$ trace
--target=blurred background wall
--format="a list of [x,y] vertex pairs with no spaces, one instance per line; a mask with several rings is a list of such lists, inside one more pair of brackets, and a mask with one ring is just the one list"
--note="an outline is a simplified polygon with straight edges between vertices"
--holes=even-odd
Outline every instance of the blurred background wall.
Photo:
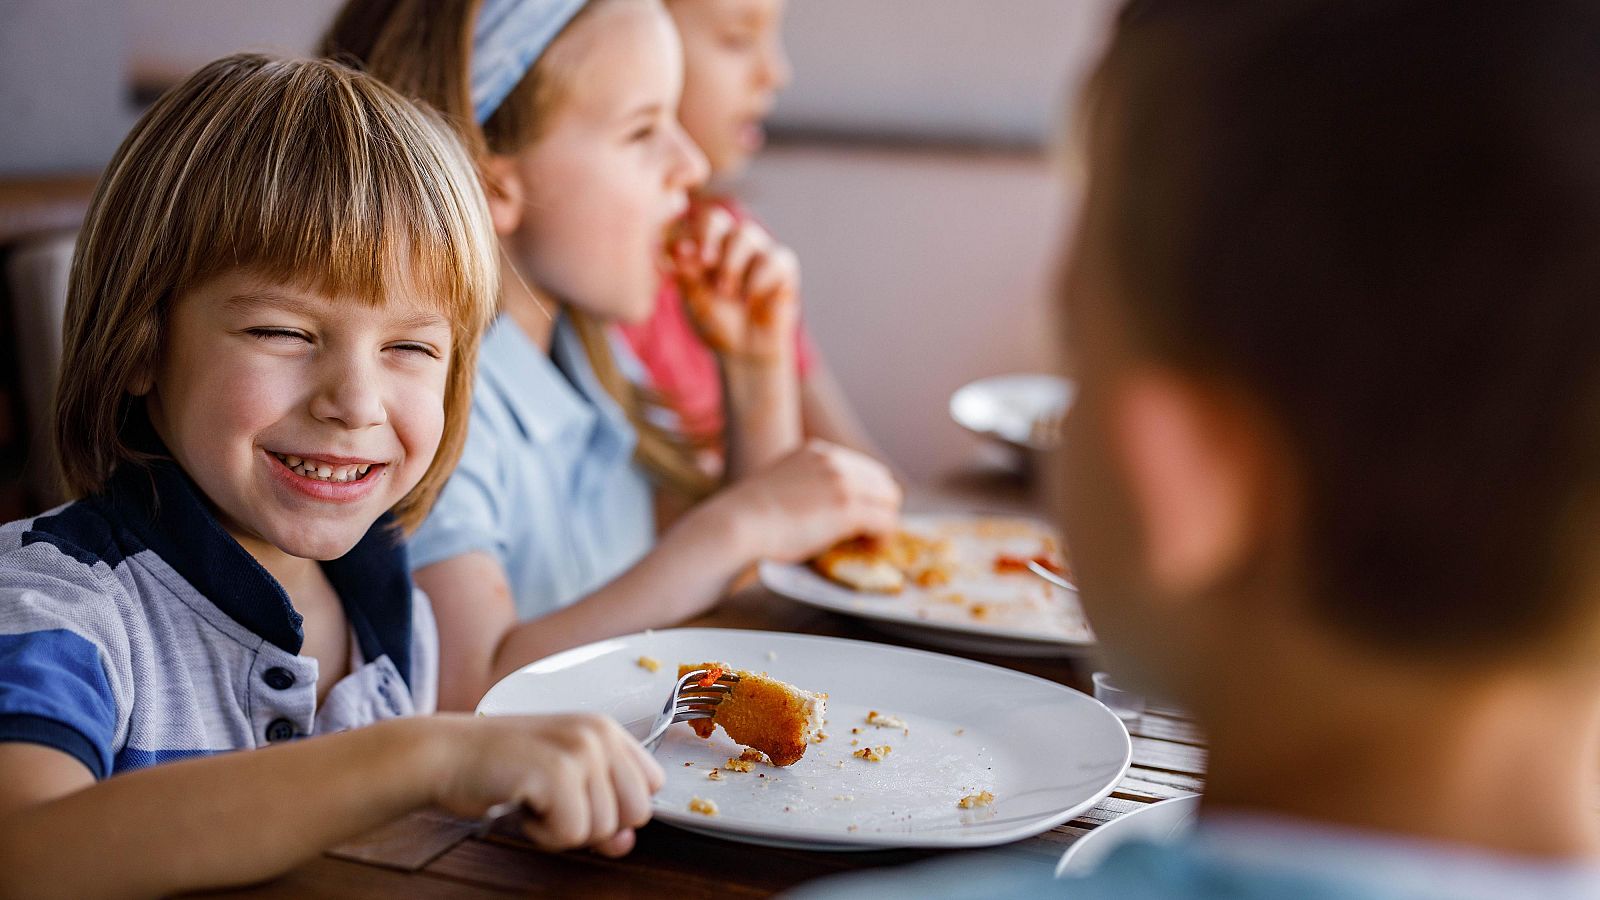
[[[972,461],[977,443],[949,421],[945,403],[955,387],[980,376],[1050,367],[1047,291],[1064,207],[1053,150],[1076,88],[1100,47],[1115,0],[790,0],[786,37],[797,75],[772,121],[773,141],[740,187],[758,215],[802,256],[806,310],[814,334],[880,444],[913,479],[933,479]],[[105,161],[145,100],[206,60],[241,49],[304,54],[339,4],[331,0],[0,0],[0,176],[91,172]]]

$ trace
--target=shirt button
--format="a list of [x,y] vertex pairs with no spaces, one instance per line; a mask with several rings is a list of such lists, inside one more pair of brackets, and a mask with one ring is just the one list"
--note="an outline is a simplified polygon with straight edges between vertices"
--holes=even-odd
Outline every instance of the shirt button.
[[289,719],[280,718],[272,721],[266,728],[265,737],[269,742],[276,743],[290,740],[296,736],[294,725]]
[[292,672],[282,667],[272,667],[263,672],[263,681],[272,689],[281,691],[291,688],[295,683],[295,678]]

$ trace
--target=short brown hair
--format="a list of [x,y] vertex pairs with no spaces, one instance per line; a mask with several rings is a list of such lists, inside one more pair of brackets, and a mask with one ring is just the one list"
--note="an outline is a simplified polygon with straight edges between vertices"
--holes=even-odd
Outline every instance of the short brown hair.
[[1114,304],[1147,354],[1190,373],[1245,388],[1265,404],[1292,444],[1305,498],[1301,550],[1315,611],[1348,635],[1416,657],[1480,658],[1535,650],[1596,615],[1596,528],[1600,502],[1600,202],[1600,11],[1593,2],[1457,0],[1142,0],[1129,4],[1090,97],[1091,186],[1084,224],[1114,286]]
[[375,305],[385,301],[387,279],[397,261],[415,266],[419,282],[439,298],[453,331],[443,434],[435,457],[417,486],[391,512],[408,531],[420,523],[454,467],[465,441],[478,340],[493,315],[498,289],[497,244],[470,159],[448,125],[372,78],[326,60],[284,60],[243,53],[210,63],[161,97],[124,140],[102,178],[80,235],[70,278],[55,426],[60,468],[69,491],[82,495],[101,490],[116,467],[149,458],[131,439],[130,424],[144,409],[129,390],[157,369],[170,304],[180,292],[235,269]]

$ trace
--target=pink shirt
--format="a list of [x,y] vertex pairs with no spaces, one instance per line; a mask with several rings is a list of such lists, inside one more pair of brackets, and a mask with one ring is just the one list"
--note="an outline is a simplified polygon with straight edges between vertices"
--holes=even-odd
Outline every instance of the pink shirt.
[[[652,385],[679,416],[685,435],[696,438],[719,439],[724,423],[723,396],[720,373],[715,356],[696,333],[682,298],[672,278],[667,277],[662,280],[653,316],[640,325],[620,325],[619,330],[649,374]],[[796,356],[800,377],[804,380],[812,367],[815,350],[802,322],[796,330]],[[748,215],[736,205],[730,203],[725,206],[742,222]]]

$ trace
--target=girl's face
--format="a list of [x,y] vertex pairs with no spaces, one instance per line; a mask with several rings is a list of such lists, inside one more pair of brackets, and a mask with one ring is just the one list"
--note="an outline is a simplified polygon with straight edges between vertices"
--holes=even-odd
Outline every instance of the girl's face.
[[707,178],[706,160],[679,126],[676,115],[682,84],[682,51],[669,17],[658,3],[639,0],[608,0],[589,12],[550,49],[550,65],[562,68],[565,91],[538,141],[511,161],[522,189],[520,216],[515,231],[505,236],[509,248],[534,283],[563,300],[603,320],[644,321],[653,310],[662,272],[666,228],[686,210],[688,191]]
[[180,295],[171,308],[162,357],[146,397],[151,420],[173,456],[213,504],[224,527],[262,563],[279,553],[304,559],[335,559],[354,546],[375,521],[415,487],[431,464],[444,428],[444,403],[453,331],[436,304],[398,282],[390,300],[377,307],[229,272]]
[[738,174],[765,142],[762,123],[772,108],[777,93],[789,83],[792,73],[782,42],[781,27],[785,0],[672,0],[668,6],[682,36],[685,59],[685,85],[679,116],[684,128],[705,153],[715,174]]

